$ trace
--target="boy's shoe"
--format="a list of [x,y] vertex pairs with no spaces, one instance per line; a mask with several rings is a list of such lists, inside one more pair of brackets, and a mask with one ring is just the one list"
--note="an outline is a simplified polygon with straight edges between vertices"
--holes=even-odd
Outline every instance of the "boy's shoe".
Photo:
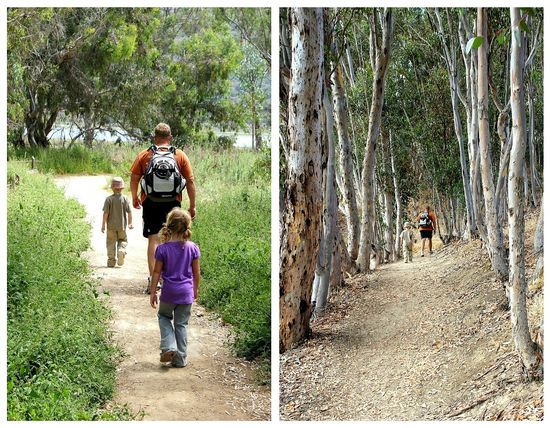
[[116,263],[117,262],[107,262],[107,267],[111,268],[115,267]]
[[420,254],[421,257],[424,257],[424,253],[422,251]]
[[168,351],[162,352],[160,356],[160,362],[166,363],[167,362],[171,362],[173,357],[176,353],[176,351],[170,350]]
[[118,251],[117,254],[117,262],[119,266],[122,266],[124,264],[125,258],[125,252],[123,251]]
[[432,255],[433,255],[433,251],[430,251],[429,254]]

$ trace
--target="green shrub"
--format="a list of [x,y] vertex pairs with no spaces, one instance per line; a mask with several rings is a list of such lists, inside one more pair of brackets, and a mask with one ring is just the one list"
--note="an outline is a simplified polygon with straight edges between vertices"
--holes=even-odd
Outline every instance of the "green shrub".
[[106,401],[112,398],[115,385],[116,361],[120,353],[110,344],[107,321],[110,314],[98,298],[87,263],[79,254],[89,246],[89,226],[83,219],[85,210],[74,200],[66,200],[61,192],[49,178],[38,174],[29,174],[22,170],[9,166],[8,177],[16,175],[20,176],[19,185],[12,185],[8,193],[7,328],[7,391],[9,420],[67,420],[130,419],[127,409],[116,409],[110,412],[101,410]]

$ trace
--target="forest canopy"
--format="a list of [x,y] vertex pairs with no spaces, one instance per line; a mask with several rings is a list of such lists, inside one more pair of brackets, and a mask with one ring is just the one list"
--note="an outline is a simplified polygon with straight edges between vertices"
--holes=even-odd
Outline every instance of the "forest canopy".
[[61,122],[78,130],[77,136],[90,146],[97,132],[123,133],[136,140],[148,139],[154,125],[161,120],[170,124],[177,144],[209,142],[214,138],[213,130],[236,131],[251,127],[254,134],[261,135],[260,127],[266,129],[269,117],[269,59],[265,58],[263,38],[270,38],[270,9],[258,9],[254,20],[249,19],[248,12],[239,10],[227,12],[221,9],[144,8],[9,8],[8,13],[8,140],[15,145],[49,147],[49,135],[56,123]]

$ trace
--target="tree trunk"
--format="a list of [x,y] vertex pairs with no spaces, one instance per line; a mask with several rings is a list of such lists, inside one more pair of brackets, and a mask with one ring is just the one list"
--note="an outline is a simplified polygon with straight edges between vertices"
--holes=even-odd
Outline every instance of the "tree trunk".
[[335,234],[332,248],[333,248],[332,262],[330,280],[330,287],[333,288],[339,287],[343,284],[342,263],[342,256],[340,244],[340,239],[338,229],[336,226],[335,230]]
[[[471,191],[469,174],[466,160],[464,138],[459,108],[459,89],[456,52],[456,47],[454,41],[454,34],[451,34],[451,42],[448,46],[444,37],[444,29],[439,10],[435,8],[436,20],[440,38],[443,46],[444,57],[446,61],[448,77],[451,91],[451,101],[453,112],[454,129],[458,141],[461,166],[461,173],[465,198],[468,223],[468,239],[472,236],[476,236],[475,229],[475,219],[473,215],[473,200]],[[450,20],[448,16],[448,21],[450,26]]]
[[487,9],[478,7],[478,15],[477,28],[478,36],[483,36],[483,41],[478,50],[478,98],[479,138],[482,182],[485,205],[485,214],[487,230],[487,246],[493,269],[501,283],[505,284],[508,278],[508,267],[504,252],[502,225],[498,224],[495,208],[495,190],[493,178],[490,144],[488,98],[488,79]]
[[311,290],[322,227],[322,181],[321,158],[322,131],[321,127],[322,103],[322,90],[324,82],[323,62],[324,58],[323,11],[319,8],[292,8],[290,13],[292,37],[292,54],[291,77],[289,89],[289,102],[288,137],[289,141],[288,176],[286,187],[284,223],[280,255],[280,352],[284,351],[307,336],[310,332],[311,300]]
[[395,165],[395,160],[393,148],[392,134],[390,130],[389,135],[389,142],[390,158],[395,200],[396,208],[396,231],[394,247],[394,254],[397,261],[400,257],[400,237],[402,230],[402,210],[401,193],[399,185],[399,181],[397,177],[397,171]]
[[323,100],[323,110],[325,117],[325,123],[327,147],[327,160],[324,196],[323,233],[317,261],[317,267],[315,272],[316,282],[318,280],[317,288],[315,298],[314,312],[315,316],[321,315],[325,310],[328,297],[331,273],[333,252],[337,213],[337,200],[335,180],[335,151],[333,133],[334,125],[332,104],[329,98],[327,89],[325,88]]
[[510,307],[512,327],[512,333],[516,349],[520,357],[526,377],[531,380],[542,378],[542,355],[536,344],[531,338],[528,323],[526,301],[526,289],[524,243],[525,226],[524,221],[524,198],[522,185],[523,171],[525,163],[526,141],[526,124],[524,99],[522,47],[518,44],[516,34],[520,34],[519,22],[520,18],[519,8],[511,8],[512,41],[510,70],[511,78],[512,136],[512,148],[510,156],[510,173],[508,181],[508,207],[510,254],[509,264],[510,274]]
[[541,207],[536,229],[534,240],[534,254],[537,258],[537,260],[533,275],[533,280],[536,280],[543,273],[544,263],[544,252],[543,248],[544,244],[544,204],[541,204]]
[[479,144],[479,123],[477,103],[477,74],[475,50],[472,50],[472,56],[470,78],[472,112],[471,117],[471,127],[469,131],[470,181],[471,184],[473,216],[475,223],[475,228],[478,234],[485,235],[484,231],[482,211],[483,200],[480,191],[480,167]]
[[357,259],[359,247],[360,230],[359,217],[353,177],[353,160],[349,135],[349,129],[348,110],[344,88],[344,84],[340,67],[338,64],[332,63],[331,67],[334,71],[332,77],[332,81],[334,89],[333,95],[334,111],[338,135],[340,154],[339,152],[340,168],[342,173],[344,189],[343,196],[348,234],[348,251],[353,261]]
[[370,21],[372,43],[375,47],[373,52],[375,69],[374,69],[373,90],[365,154],[362,171],[362,186],[363,200],[362,205],[361,236],[358,260],[359,268],[363,271],[369,271],[370,249],[372,242],[372,226],[374,222],[372,215],[375,202],[374,195],[374,174],[375,152],[380,129],[386,75],[390,58],[391,44],[393,36],[393,18],[392,9],[385,9],[382,21],[382,46],[378,43],[376,35],[376,19],[372,14]]
[[27,138],[30,146],[34,146],[46,148],[49,147],[49,141],[48,136],[52,129],[58,114],[58,110],[49,111],[45,105],[45,101],[41,99],[39,95],[34,93],[29,88],[28,92],[29,108],[25,115],[25,125],[27,133]]
[[393,228],[393,209],[394,197],[393,193],[388,189],[384,191],[384,221],[385,225],[384,232],[384,245],[389,261],[396,261],[394,249]]
[[529,117],[529,132],[528,136],[529,158],[529,166],[531,186],[531,195],[533,206],[536,207],[538,206],[537,188],[537,181],[536,162],[535,157],[534,134],[534,119],[533,85],[530,83],[528,83],[527,88],[527,94]]

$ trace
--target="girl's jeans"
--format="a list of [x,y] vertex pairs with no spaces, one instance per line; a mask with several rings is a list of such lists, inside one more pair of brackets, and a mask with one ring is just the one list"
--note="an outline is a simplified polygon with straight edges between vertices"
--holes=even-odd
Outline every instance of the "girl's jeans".
[[178,364],[182,364],[187,354],[187,329],[191,311],[192,304],[172,304],[159,301],[158,317],[161,336],[160,346],[161,353],[172,350],[177,350],[178,359],[174,358],[173,361],[175,363],[179,360]]

